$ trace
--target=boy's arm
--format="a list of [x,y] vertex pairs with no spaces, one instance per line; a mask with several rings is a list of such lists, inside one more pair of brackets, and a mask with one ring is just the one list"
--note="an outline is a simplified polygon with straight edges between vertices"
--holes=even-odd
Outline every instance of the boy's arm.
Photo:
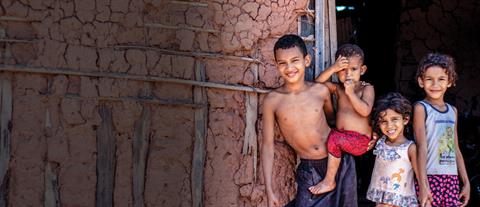
[[327,122],[333,126],[335,125],[335,121],[334,108],[332,102],[330,91],[329,89],[326,89],[324,93],[322,90],[323,96],[324,98],[325,96],[324,107],[324,111]]
[[274,154],[274,111],[272,101],[269,97],[270,94],[265,98],[262,111],[263,111],[263,133],[262,154],[263,171],[265,182],[266,190],[268,201],[268,206],[275,206],[278,202],[272,188],[272,173]]
[[426,117],[425,110],[422,104],[418,103],[414,105],[413,124],[414,134],[417,146],[417,150],[418,180],[420,193],[419,194],[419,200],[422,207],[427,203],[430,198],[431,200],[431,195],[427,178],[426,169],[427,147],[426,135],[425,126],[425,121]]
[[[366,117],[370,115],[371,112],[373,107],[374,97],[374,89],[372,85],[366,85],[364,89],[362,97],[358,97],[354,91],[352,90],[345,90],[345,92],[351,103],[355,111],[362,116]],[[346,83],[349,84],[351,83]],[[347,85],[346,88],[348,87]]]
[[[454,138],[455,148],[456,160],[459,176],[463,185],[462,189],[459,195],[461,199],[462,198],[463,198],[463,202],[462,207],[467,205],[470,197],[470,184],[467,173],[463,157],[459,147],[458,139],[457,126],[457,122],[455,123]],[[455,107],[454,110],[457,118],[457,111]]]
[[348,59],[345,57],[339,56],[334,64],[332,65],[321,73],[315,80],[317,82],[324,83],[328,81],[333,74],[348,67]]

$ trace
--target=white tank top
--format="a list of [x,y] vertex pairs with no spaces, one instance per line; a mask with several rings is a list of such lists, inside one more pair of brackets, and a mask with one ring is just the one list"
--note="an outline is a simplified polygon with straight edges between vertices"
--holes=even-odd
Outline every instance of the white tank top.
[[398,146],[390,146],[385,143],[385,137],[382,137],[377,143],[374,151],[373,152],[376,156],[374,168],[372,173],[371,180],[367,193],[367,199],[368,199],[377,203],[385,203],[397,206],[401,206],[416,207],[418,203],[414,183],[414,171],[408,155],[408,150],[413,141],[408,140],[408,141]]
[[426,130],[427,152],[427,157],[426,170],[428,175],[440,174],[453,175],[457,175],[456,152],[454,137],[455,133],[456,114],[452,106],[446,103],[447,109],[442,112],[432,106],[432,105],[425,101],[418,101],[424,106],[426,115],[425,126]]

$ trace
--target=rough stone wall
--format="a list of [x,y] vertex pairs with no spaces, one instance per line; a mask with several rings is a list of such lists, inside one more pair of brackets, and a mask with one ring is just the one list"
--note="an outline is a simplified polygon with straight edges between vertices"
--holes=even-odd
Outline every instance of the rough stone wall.
[[418,100],[423,98],[414,78],[418,63],[421,58],[429,52],[442,52],[452,55],[456,60],[459,79],[456,86],[447,91],[447,100],[456,105],[459,110],[459,116],[480,116],[480,87],[472,87],[480,81],[479,70],[480,66],[478,60],[480,53],[478,49],[480,45],[478,38],[480,34],[478,13],[480,6],[477,1],[471,0],[433,0],[431,1],[403,1],[402,10],[400,21],[397,55],[397,88],[410,97],[414,97]]
[[[63,69],[87,72],[117,72],[132,75],[153,76],[194,80],[195,61],[204,61],[207,81],[229,84],[236,84],[270,88],[279,86],[281,82],[273,64],[273,44],[280,35],[297,32],[297,15],[294,10],[306,7],[307,1],[281,0],[277,1],[225,0],[201,1],[199,5],[180,4],[165,0],[50,0],[40,1],[18,0],[1,0],[0,16],[11,16],[22,20],[0,20],[0,38],[20,40],[25,42],[0,42],[0,63],[18,67]],[[97,175],[97,131],[104,119],[98,109],[104,105],[111,111],[116,150],[115,184],[113,199],[114,206],[133,206],[132,190],[132,142],[135,124],[140,118],[144,108],[151,108],[150,139],[145,181],[144,202],[146,206],[191,206],[190,178],[194,137],[194,110],[188,107],[146,103],[120,99],[126,97],[147,97],[184,102],[192,102],[192,86],[178,84],[68,75],[47,75],[17,72],[0,73],[11,80],[13,85],[13,108],[11,156],[9,170],[8,203],[15,206],[43,206],[45,199],[45,173],[47,164],[51,164],[58,176],[61,206],[95,206]],[[262,206],[266,204],[261,166],[257,162],[257,176],[253,175],[252,155],[241,155],[245,123],[245,92],[206,88],[208,101],[208,127],[206,141],[206,160],[204,172],[204,206]],[[296,162],[292,152],[286,145],[277,130],[274,173],[276,177],[275,188],[282,202],[290,201],[294,192],[293,170]],[[203,52],[252,57],[260,60],[257,82],[251,68],[257,63],[220,59],[207,59],[160,53],[152,49],[117,48],[122,45],[136,45],[187,52]],[[261,145],[261,113],[257,125],[258,140]],[[147,23],[158,23],[176,28],[148,27]],[[188,29],[193,27],[214,30],[214,32]],[[260,104],[264,95],[260,95]]]

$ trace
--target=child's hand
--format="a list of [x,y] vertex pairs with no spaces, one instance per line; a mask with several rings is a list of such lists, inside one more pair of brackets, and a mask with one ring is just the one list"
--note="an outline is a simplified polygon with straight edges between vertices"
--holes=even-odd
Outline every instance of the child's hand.
[[278,207],[279,205],[279,201],[275,194],[273,193],[271,193],[267,195],[268,205],[268,207]]
[[375,132],[373,132],[372,135],[372,139],[369,141],[367,151],[370,151],[375,145],[378,140],[378,136],[379,137],[377,133]]
[[469,183],[465,183],[459,195],[459,199],[461,199],[462,203],[461,207],[463,207],[467,205],[470,198],[470,185]]
[[429,190],[427,186],[427,189],[421,190],[423,189],[420,189],[419,196],[420,206],[431,206],[431,204],[430,203],[433,198],[432,197],[430,189]]
[[345,92],[348,95],[353,95],[355,94],[354,87],[355,89],[355,84],[354,84],[353,80],[345,80],[344,84]]
[[348,59],[346,57],[340,56],[339,56],[335,62],[333,66],[334,70],[334,72],[337,72],[342,70],[348,67]]
[[424,206],[425,207],[432,207],[431,202],[429,199]]

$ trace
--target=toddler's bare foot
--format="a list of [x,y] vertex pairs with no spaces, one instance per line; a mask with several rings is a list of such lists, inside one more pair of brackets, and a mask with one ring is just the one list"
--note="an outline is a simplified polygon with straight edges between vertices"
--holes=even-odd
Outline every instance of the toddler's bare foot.
[[335,190],[336,185],[335,181],[331,181],[323,180],[316,185],[309,188],[309,189],[312,194],[322,194],[333,190],[334,188]]

